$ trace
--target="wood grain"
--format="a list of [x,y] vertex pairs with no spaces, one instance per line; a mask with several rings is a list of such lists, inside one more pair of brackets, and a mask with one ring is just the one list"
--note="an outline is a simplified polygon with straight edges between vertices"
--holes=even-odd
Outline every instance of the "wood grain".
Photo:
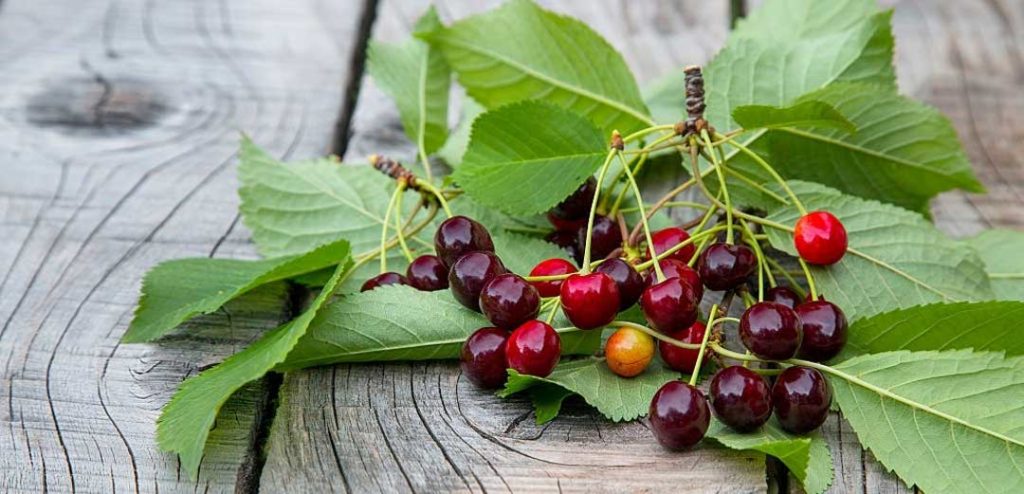
[[197,483],[181,474],[176,457],[158,451],[154,439],[155,419],[182,379],[230,354],[290,314],[284,285],[269,286],[191,325],[157,345],[121,345],[117,342],[131,317],[143,273],[158,261],[186,256],[253,257],[255,253],[238,221],[234,154],[242,130],[276,155],[306,157],[328,153],[340,112],[362,12],[362,2],[189,1],[156,2],[4,0],[0,10],[0,245],[0,490],[6,492],[130,492],[225,491],[253,489],[258,462],[252,442],[261,422],[256,416],[267,396],[259,382],[228,403],[214,432]]

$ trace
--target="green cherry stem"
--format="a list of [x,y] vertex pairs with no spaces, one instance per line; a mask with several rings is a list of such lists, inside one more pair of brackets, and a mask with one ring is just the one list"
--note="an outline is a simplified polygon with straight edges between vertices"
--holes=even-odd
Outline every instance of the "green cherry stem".
[[387,234],[391,216],[398,198],[402,193],[405,187],[405,183],[400,183],[391,196],[385,214],[382,224],[379,253],[380,253],[380,272],[383,273],[387,271],[387,257],[388,241]]
[[738,171],[731,167],[726,167],[724,170],[726,174],[731,176],[743,182],[749,186],[770,197],[780,203],[785,205],[789,205],[791,201],[767,188],[746,175]]
[[550,304],[550,309],[546,318],[546,323],[550,326],[555,316],[560,305],[560,300],[555,296],[554,302]]
[[397,196],[395,207],[395,216],[394,227],[399,245],[404,255],[410,263],[413,261],[414,257],[407,244],[403,232],[403,222],[401,221],[402,211],[402,205],[404,193],[406,187],[404,182],[399,185],[400,191]]
[[[642,129],[626,136],[622,139],[624,143],[628,143],[652,133],[660,131],[675,130],[675,124],[664,124],[662,125],[657,125]],[[670,134],[670,136],[674,136],[676,134]]]
[[[596,183],[595,192],[588,219],[585,241],[583,264],[581,271],[582,274],[588,274],[590,270],[593,225],[595,218],[600,194],[603,181],[613,159],[619,150],[613,147],[608,153],[599,173]],[[617,130],[612,135],[618,135]]]
[[[659,210],[667,205],[667,204],[672,198],[685,191],[696,183],[695,179],[691,178],[671,190],[660,198],[647,212],[646,217],[649,220]],[[630,234],[628,243],[632,245],[639,233],[640,225],[636,225]]]
[[452,218],[453,214],[443,193],[432,184],[429,182],[420,180],[416,182],[417,185],[426,190],[438,199],[438,200],[447,217]]
[[718,305],[714,304],[709,313],[709,320],[698,352],[696,361],[690,378],[689,385],[694,386],[696,385],[703,362],[705,353],[709,342],[709,337],[717,320]]
[[811,296],[812,300],[818,300],[818,294],[813,276],[808,265],[802,258],[798,256],[798,260],[805,275],[808,286]]
[[[701,203],[690,201],[669,201],[661,204],[661,209],[668,208],[682,207],[695,209],[705,211],[711,206]],[[618,211],[622,213],[627,213],[638,212],[640,208],[634,207],[630,207],[626,208],[620,208]],[[545,233],[549,230],[541,230],[537,232],[529,232],[532,233]],[[648,208],[654,207],[651,205],[644,206]],[[648,216],[651,216],[649,209],[648,211]]]
[[807,211],[802,203],[794,192],[786,182],[771,165],[766,162],[761,156],[751,150],[746,146],[738,142],[735,138],[726,136],[716,133],[715,137],[727,143],[747,155],[757,163],[777,181],[791,198],[801,215],[806,215]]
[[639,264],[634,268],[638,271],[642,271],[651,267],[656,260],[660,261],[686,246],[694,243],[700,240],[710,237],[727,228],[724,226],[716,226],[705,231],[695,234],[689,238],[675,245],[649,260]]
[[[679,340],[669,337],[655,330],[642,325],[627,321],[617,320],[609,324],[609,326],[627,327],[638,330],[658,340],[663,341],[680,348],[692,350],[697,350],[701,348],[701,345],[683,342]],[[710,331],[705,332],[709,333]]]
[[747,244],[751,246],[755,253],[758,263],[758,301],[764,301],[764,274],[768,269],[764,254],[759,243],[754,236],[754,233],[745,219],[740,218],[740,223],[745,233],[744,237]]
[[[639,155],[638,161],[632,171],[633,175],[637,175],[649,157],[651,150],[667,140],[675,137],[675,133],[660,137],[637,151]],[[624,198],[628,189],[628,183],[618,194],[610,210],[610,216],[616,213]],[[617,184],[623,177],[627,168],[625,165],[616,175],[611,184]]]
[[743,362],[760,362],[761,360],[754,356],[736,352],[727,349],[715,342],[711,342],[709,346],[714,352],[722,356]]
[[790,284],[792,288],[796,290],[801,298],[806,297],[806,293],[797,281],[780,263],[770,256],[765,258],[769,265],[785,277]]
[[722,171],[723,165],[719,159],[717,151],[713,146],[706,130],[701,130],[701,137],[707,147],[707,151],[711,158],[717,176],[719,181],[725,205],[727,230],[726,231],[726,242],[730,244],[734,244],[733,213],[733,208],[723,172]]
[[658,282],[665,281],[665,276],[660,265],[652,238],[649,226],[646,212],[644,211],[643,198],[638,185],[632,172],[627,165],[621,153],[616,153],[624,167],[629,184],[633,191],[639,210],[641,223],[648,245],[649,255],[654,262],[653,265]]

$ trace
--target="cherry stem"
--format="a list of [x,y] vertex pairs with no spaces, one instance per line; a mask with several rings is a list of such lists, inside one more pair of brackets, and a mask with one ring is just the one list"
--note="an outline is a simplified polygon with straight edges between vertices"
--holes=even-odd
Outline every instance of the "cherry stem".
[[694,235],[687,239],[675,245],[654,257],[650,260],[641,263],[636,266],[636,271],[642,271],[651,267],[655,260],[660,261],[686,246],[715,234],[727,228],[723,226],[717,226]]
[[[668,208],[683,207],[701,210],[701,211],[705,211],[710,207],[709,205],[692,201],[668,201],[661,205],[661,209]],[[637,212],[639,208],[633,207],[627,208],[620,208],[619,213],[628,213]],[[647,205],[648,209],[653,205]],[[647,212],[650,216],[650,211]]]
[[[590,273],[590,265],[591,255],[593,226],[602,185],[604,178],[614,157],[620,151],[613,147],[609,152],[602,166],[596,182],[595,192],[590,211],[587,226],[585,241],[583,264],[581,271],[582,275]],[[613,134],[617,135],[617,131]]]
[[801,298],[805,297],[807,294],[793,276],[777,261],[769,256],[765,258],[769,265],[785,277],[793,289],[797,291]]
[[779,195],[746,175],[738,171],[731,167],[726,167],[724,170],[726,174],[730,175],[739,180],[745,183],[749,186],[769,196],[773,199],[785,205],[789,205],[790,201],[784,197]]
[[550,326],[556,314],[559,307],[561,306],[559,297],[555,297],[553,302],[550,305],[550,309],[546,318],[546,323]]
[[702,345],[687,343],[667,336],[655,330],[645,326],[627,321],[616,320],[609,324],[609,326],[615,326],[626,327],[638,330],[654,338],[680,348],[692,350],[699,350]]
[[453,215],[448,203],[441,191],[432,184],[425,181],[417,181],[417,185],[431,193],[435,197],[437,198],[447,217],[451,218]]
[[[624,184],[623,188],[619,192],[616,196],[614,201],[608,209],[610,215],[613,215],[621,210],[620,206],[626,195],[626,193],[629,189],[628,184]],[[617,173],[615,177],[611,181],[611,185],[612,191],[614,191],[615,185],[619,183],[625,175],[625,171],[630,167],[625,165]],[[645,153],[640,155],[636,160],[635,170],[638,171],[649,155]],[[607,194],[602,204],[603,207],[608,207],[607,201],[613,194]],[[633,163],[632,159],[629,163]]]
[[[623,140],[624,143],[628,143],[640,138],[648,134],[660,131],[670,130],[675,131],[675,124],[664,124],[662,125],[657,125],[642,129],[626,136]],[[669,135],[670,137],[675,135],[674,133]]]
[[703,362],[710,335],[712,333],[712,329],[717,320],[715,318],[717,315],[718,305],[714,304],[709,313],[709,319],[702,340],[694,367],[690,378],[689,385],[694,386],[696,385]]
[[805,275],[808,286],[811,296],[812,300],[818,300],[818,293],[816,289],[816,285],[812,274],[809,267],[802,257],[798,257],[798,260]]
[[397,196],[395,207],[395,216],[394,227],[396,232],[396,236],[401,249],[410,264],[414,257],[407,244],[402,231],[403,227],[403,224],[401,220],[402,210],[402,205],[404,194],[405,184],[404,182],[399,184],[400,191]]
[[711,143],[710,138],[706,130],[701,130],[701,137],[707,147],[707,151],[712,160],[713,167],[718,177],[726,208],[726,223],[727,227],[726,234],[726,242],[730,244],[734,244],[733,217],[733,208],[723,172],[722,173],[723,164],[718,158],[717,152]]
[[786,182],[771,165],[766,162],[761,156],[751,150],[745,145],[740,143],[733,137],[729,137],[716,133],[716,138],[727,143],[747,155],[757,163],[777,181],[791,198],[801,215],[806,215],[807,212],[804,206],[797,196]]
[[[755,234],[748,224],[744,219],[740,218],[740,223],[745,233],[746,241],[753,249],[757,258],[758,264],[758,301],[764,301],[764,274],[768,269],[764,254],[759,243],[754,236]],[[774,287],[774,282],[771,283]]]
[[649,254],[652,260],[654,260],[653,266],[657,277],[657,281],[661,282],[665,280],[665,276],[661,268],[656,252],[649,226],[646,212],[644,211],[643,198],[638,185],[633,174],[626,163],[621,153],[617,153],[621,163],[624,167],[629,184],[633,191],[640,214],[641,225],[647,240]]
[[[646,162],[649,157],[651,151],[657,147],[658,145],[676,136],[673,134],[660,137],[648,145],[636,151],[639,156],[638,161],[633,170],[634,175],[638,174],[642,167]],[[628,184],[618,194],[610,210],[610,214],[614,214],[618,209],[622,202],[628,189]],[[625,167],[618,172],[612,182],[613,186],[619,182],[625,173],[627,167]]]
[[[659,210],[663,207],[674,197],[683,192],[696,183],[695,179],[691,178],[670,191],[661,197],[651,208],[647,213],[646,218],[649,219]],[[630,235],[630,244],[634,243],[639,233],[640,225],[636,225]]]
[[387,256],[386,254],[388,249],[387,234],[391,216],[398,198],[402,193],[405,187],[405,182],[400,182],[391,196],[385,214],[382,224],[379,253],[380,251],[380,273],[387,272]]

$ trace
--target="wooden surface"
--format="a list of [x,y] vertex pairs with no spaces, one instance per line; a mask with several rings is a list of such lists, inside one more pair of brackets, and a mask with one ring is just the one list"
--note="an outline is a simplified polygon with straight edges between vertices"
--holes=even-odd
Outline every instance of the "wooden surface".
[[[157,345],[120,345],[144,271],[161,260],[185,256],[254,257],[247,231],[238,223],[234,158],[240,129],[279,157],[306,158],[337,151],[354,160],[374,152],[411,156],[394,107],[361,73],[360,52],[374,13],[373,35],[391,41],[405,36],[427,0],[184,1],[2,0],[0,7],[0,439],[0,492],[98,492],[547,491],[800,492],[784,475],[767,475],[765,458],[705,446],[689,454],[668,454],[656,446],[643,422],[615,425],[602,420],[579,401],[570,400],[560,419],[538,428],[524,400],[501,401],[468,385],[452,363],[335,366],[297,372],[251,385],[230,401],[219,419],[197,483],[181,476],[176,458],[157,450],[153,437],[157,413],[182,379],[226,356],[293,313],[292,292],[281,284],[259,290]],[[1024,135],[1024,6],[1013,0],[885,1],[896,8],[897,65],[902,91],[942,109],[952,118],[989,196],[946,193],[932,207],[937,223],[952,234],[967,235],[989,226],[1024,227]],[[681,65],[708,60],[727,36],[728,2],[653,0],[640,2],[552,0],[541,3],[583,19],[621,50],[642,83]],[[833,451],[837,477],[831,492],[905,492],[910,490],[862,451],[848,425],[831,419],[825,430]],[[446,0],[437,7],[446,22],[489,7],[496,1]]]

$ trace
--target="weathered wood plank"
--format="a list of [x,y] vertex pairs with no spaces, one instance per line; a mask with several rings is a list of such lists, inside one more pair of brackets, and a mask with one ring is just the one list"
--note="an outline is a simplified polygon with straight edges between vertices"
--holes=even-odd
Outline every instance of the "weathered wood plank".
[[238,221],[234,165],[239,131],[245,131],[278,156],[319,156],[331,150],[332,130],[339,116],[362,13],[362,2],[187,1],[171,2],[101,2],[5,0],[0,11],[0,177],[0,362],[0,490],[7,492],[131,492],[228,491],[252,488],[255,415],[265,397],[260,385],[250,386],[228,404],[215,431],[197,483],[180,474],[177,459],[156,449],[155,418],[181,380],[238,349],[262,330],[272,327],[288,315],[283,285],[267,287],[190,326],[195,338],[172,337],[158,345],[120,345],[118,341],[132,315],[142,274],[158,261],[185,256],[252,257],[255,253]]
[[[705,492],[712,489],[733,492],[762,492],[767,489],[763,456],[725,451],[707,445],[687,455],[671,454],[656,445],[644,423],[611,424],[577,400],[569,402],[559,419],[545,426],[536,426],[527,400],[500,400],[463,380],[454,362],[339,366],[288,373],[284,382],[261,486],[263,490],[383,492],[496,491],[633,491],[639,488],[656,491]],[[628,5],[613,1],[584,2],[540,2],[583,19],[620,49],[643,82],[685,64],[706,61],[723,40],[728,27],[727,2],[635,2]],[[345,159],[354,163],[372,152],[407,157],[415,152],[402,133],[394,105],[365,77],[353,121],[354,132]],[[429,2],[384,0],[379,7],[373,35],[390,41],[404,37]],[[439,1],[439,13],[447,21],[493,7],[497,2]]]

